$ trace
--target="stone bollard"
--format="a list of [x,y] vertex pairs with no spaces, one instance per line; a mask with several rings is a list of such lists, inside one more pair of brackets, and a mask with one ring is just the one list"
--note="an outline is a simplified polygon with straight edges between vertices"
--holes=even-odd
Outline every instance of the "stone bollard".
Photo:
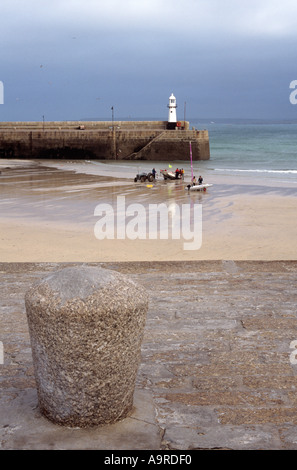
[[40,410],[47,418],[58,424],[74,427],[86,427],[113,423],[127,416],[132,409],[135,384],[141,353],[141,345],[148,306],[148,297],[145,290],[126,276],[116,272],[98,267],[79,266],[66,268],[48,276],[32,286],[26,294],[25,299]]

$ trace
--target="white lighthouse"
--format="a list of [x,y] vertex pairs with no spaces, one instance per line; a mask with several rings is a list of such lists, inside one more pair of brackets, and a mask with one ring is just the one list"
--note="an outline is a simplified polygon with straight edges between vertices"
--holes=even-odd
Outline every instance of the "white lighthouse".
[[177,107],[176,102],[176,98],[174,97],[173,92],[169,98],[169,103],[168,107],[169,109],[168,119],[168,123],[175,123],[176,125],[177,119],[176,109]]

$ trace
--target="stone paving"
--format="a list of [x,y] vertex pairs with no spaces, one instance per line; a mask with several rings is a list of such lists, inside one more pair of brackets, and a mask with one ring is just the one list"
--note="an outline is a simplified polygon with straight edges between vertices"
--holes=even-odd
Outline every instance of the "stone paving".
[[101,266],[127,274],[147,289],[150,299],[142,350],[142,359],[138,373],[132,415],[113,425],[84,429],[63,427],[53,424],[39,413],[24,300],[24,295],[34,281],[69,264],[55,263],[0,263],[1,307],[0,339],[4,347],[4,364],[0,365],[0,449],[114,449],[123,450],[152,449],[159,450],[224,449],[244,450],[259,449],[297,449],[297,363],[292,342],[297,340],[297,261],[272,262],[248,261],[200,261],[196,262],[146,263],[96,263]]

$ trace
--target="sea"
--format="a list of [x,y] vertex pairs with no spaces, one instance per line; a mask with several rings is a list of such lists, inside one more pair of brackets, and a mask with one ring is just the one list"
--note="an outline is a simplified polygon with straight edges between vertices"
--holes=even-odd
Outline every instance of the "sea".
[[207,170],[208,174],[244,177],[245,176],[252,177],[255,181],[264,180],[286,182],[297,185],[297,122],[253,120],[203,120],[195,119],[190,122],[191,127],[199,129],[207,129],[209,133],[211,158],[207,161],[199,163],[200,171]]
[[[172,161],[75,160],[51,160],[37,159],[40,165],[40,169],[15,172],[7,176],[1,175],[0,207],[2,217],[23,217],[25,214],[33,218],[47,219],[71,223],[89,224],[94,216],[94,207],[101,201],[109,203],[116,200],[118,195],[124,195],[128,201],[145,204],[165,202],[176,202],[181,204],[196,201],[203,203],[205,209],[217,216],[217,201],[221,204],[227,204],[239,195],[256,196],[263,194],[281,196],[292,196],[297,198],[297,122],[275,121],[190,119],[190,128],[209,131],[210,147],[210,160],[193,162],[193,172],[197,179],[201,174],[205,182],[213,185],[205,193],[184,191],[191,179],[190,150],[188,160]],[[185,172],[184,182],[164,182],[160,169],[169,168],[183,168]],[[156,169],[158,177],[156,184],[133,183],[136,173],[152,171],[152,167]],[[57,173],[49,171],[44,172],[41,166],[54,167],[61,171]]]
[[[256,184],[267,184],[271,185],[278,184],[297,188],[297,121],[282,121],[230,119],[190,119],[190,129],[208,130],[210,142],[210,159],[193,163],[193,169],[195,177],[202,175],[205,182],[211,182],[219,177],[221,181],[230,178],[238,182],[251,181]],[[172,167],[174,171],[176,167],[183,168],[187,179],[191,177],[190,156],[189,149],[189,160],[176,162],[119,162],[89,162],[90,164],[101,166],[100,170],[106,175],[127,176],[131,177],[133,172],[149,171],[155,166],[157,171],[162,168]]]

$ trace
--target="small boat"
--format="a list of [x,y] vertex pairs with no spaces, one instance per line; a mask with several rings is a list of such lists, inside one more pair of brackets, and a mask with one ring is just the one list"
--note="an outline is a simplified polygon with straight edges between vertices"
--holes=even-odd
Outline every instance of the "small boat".
[[186,186],[185,189],[189,191],[205,191],[210,187],[214,185],[212,184],[198,184],[192,185],[190,184]]
[[[196,182],[186,186],[185,189],[189,191],[206,191],[208,187],[214,186],[211,184],[203,184],[202,182],[197,184]],[[192,150],[191,141],[190,144],[190,152],[191,170],[191,177],[192,177],[191,181],[193,181],[194,176],[193,175],[193,167],[192,154]],[[203,181],[203,179],[200,180]]]
[[172,180],[181,179],[182,175],[181,172],[177,173],[177,177],[176,175],[176,172],[169,171],[166,169],[162,170],[160,170],[160,172],[163,176],[164,180],[168,179]]

